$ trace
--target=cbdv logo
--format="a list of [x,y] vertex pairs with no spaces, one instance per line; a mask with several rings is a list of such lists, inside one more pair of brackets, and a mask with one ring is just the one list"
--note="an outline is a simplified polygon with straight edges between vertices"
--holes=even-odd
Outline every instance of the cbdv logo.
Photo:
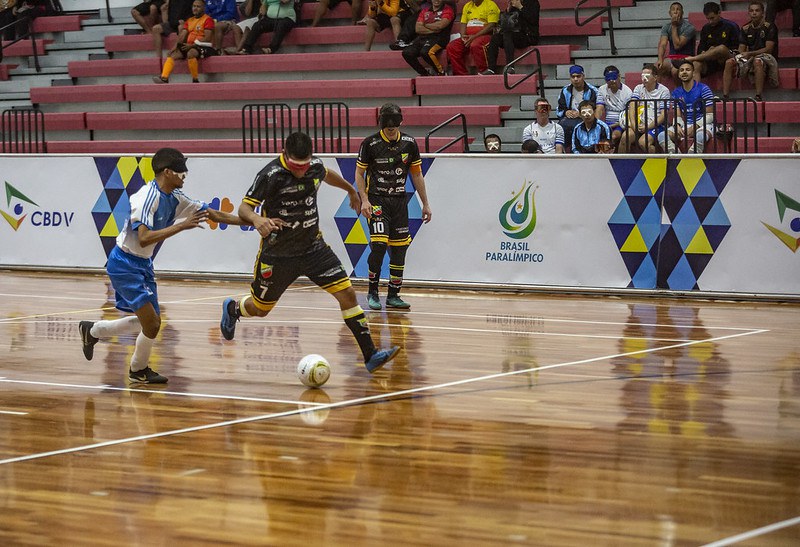
[[763,225],[791,250],[796,253],[800,246],[800,215],[800,203],[776,189],[775,193],[777,201],[778,215],[780,223],[780,227],[773,226],[762,221]]
[[512,241],[500,241],[498,250],[485,252],[485,260],[495,262],[543,262],[544,256],[540,253],[531,252],[529,241],[521,241],[532,235],[536,227],[537,218],[535,202],[535,194],[538,187],[534,187],[532,181],[524,181],[522,188],[501,206],[499,213],[499,221],[504,233]]
[[[39,205],[16,188],[6,181],[5,182],[6,205],[10,208],[10,212],[0,210],[3,217],[16,232],[19,229],[23,222],[28,216],[28,205],[39,208]],[[34,210],[30,215],[30,223],[35,226],[40,227],[58,227],[62,225],[69,226],[75,212],[49,211]],[[12,201],[14,204],[12,208]]]

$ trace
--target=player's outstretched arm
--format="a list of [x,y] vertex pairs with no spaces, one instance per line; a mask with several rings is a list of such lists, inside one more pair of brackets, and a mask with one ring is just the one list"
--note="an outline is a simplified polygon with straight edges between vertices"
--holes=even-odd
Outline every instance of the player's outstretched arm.
[[325,182],[332,186],[339,188],[347,192],[349,196],[351,209],[357,212],[361,209],[361,200],[358,193],[355,189],[352,184],[348,182],[337,173],[334,171],[328,170],[325,178]]
[[208,209],[196,212],[183,221],[158,230],[152,230],[144,225],[140,225],[137,232],[139,243],[144,247],[158,243],[184,230],[201,227],[209,217]]
[[224,212],[209,208],[208,211],[210,219],[215,222],[222,223],[230,225],[252,225],[252,222],[248,222],[241,218],[240,216]]

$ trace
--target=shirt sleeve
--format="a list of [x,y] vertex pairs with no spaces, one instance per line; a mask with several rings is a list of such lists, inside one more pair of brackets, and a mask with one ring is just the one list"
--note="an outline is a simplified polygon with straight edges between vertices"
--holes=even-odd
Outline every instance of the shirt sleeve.
[[189,217],[196,212],[208,209],[208,204],[201,201],[191,199],[182,192],[176,189],[173,194],[178,200],[175,215],[176,219]]

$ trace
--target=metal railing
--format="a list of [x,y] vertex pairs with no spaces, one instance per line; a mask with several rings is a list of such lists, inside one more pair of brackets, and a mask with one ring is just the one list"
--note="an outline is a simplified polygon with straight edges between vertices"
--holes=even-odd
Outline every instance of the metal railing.
[[350,128],[349,107],[344,102],[318,102],[314,103],[301,103],[297,110],[297,119],[298,129],[307,133],[312,140],[314,151],[324,153],[346,153],[350,151]]
[[[27,32],[6,44],[4,46],[1,39],[0,42],[0,50],[4,50],[5,48],[23,40],[30,38],[32,49],[35,69],[37,73],[41,71],[35,38],[35,34],[32,29],[34,19],[26,16],[0,28],[0,38],[6,29],[20,25],[23,21],[27,22]],[[0,61],[4,56],[5,55],[0,55]]]
[[575,22],[578,27],[582,27],[603,14],[608,14],[608,22],[609,28],[608,32],[610,43],[611,54],[616,56],[618,52],[615,44],[612,9],[611,0],[606,0],[606,6],[601,9],[586,19],[581,22],[579,15],[579,8],[590,0],[580,0],[576,5],[574,10]]
[[0,117],[0,153],[46,153],[46,143],[44,121],[44,114],[36,108],[14,108],[3,111]]
[[[676,115],[670,118],[670,111],[675,112],[680,106],[681,102],[675,99],[631,99],[626,106],[624,124],[626,131],[621,138],[627,140],[629,131],[633,130],[635,142],[626,143],[628,151],[634,146],[641,148],[646,153],[658,147],[664,148],[668,130],[672,130],[676,135],[678,131],[678,124]],[[663,113],[662,123],[657,122]],[[634,115],[632,121],[630,115],[631,111]],[[638,141],[643,138],[643,146]]]
[[[754,98],[726,99],[714,98],[716,128],[715,143],[718,141],[724,148],[724,152],[739,153],[739,142],[737,138],[737,132],[742,134],[743,153],[749,153],[751,140],[753,145],[753,152],[758,154],[758,110],[759,104]],[[728,105],[732,106],[729,117]],[[721,104],[722,109],[716,108]]]
[[469,152],[469,144],[466,121],[466,116],[462,113],[458,113],[430,130],[426,135],[425,140],[425,152],[430,154],[430,139],[433,134],[447,126],[453,122],[460,119],[462,127],[462,133],[454,138],[443,146],[435,151],[433,153],[440,153],[463,139],[464,145],[464,152]]
[[[544,88],[545,75],[542,70],[541,55],[539,49],[534,47],[525,52],[507,64],[503,71],[504,81],[505,89],[512,90],[538,73],[539,77],[537,83],[537,88],[542,98],[545,98],[545,86]],[[516,64],[533,53],[536,58],[536,64],[531,72],[526,72],[524,76],[513,84],[509,84],[509,68],[513,68],[516,72]]]
[[243,153],[276,153],[282,150],[285,138],[293,132],[292,113],[291,109],[286,103],[267,103],[263,104],[247,104],[242,107],[242,141]]

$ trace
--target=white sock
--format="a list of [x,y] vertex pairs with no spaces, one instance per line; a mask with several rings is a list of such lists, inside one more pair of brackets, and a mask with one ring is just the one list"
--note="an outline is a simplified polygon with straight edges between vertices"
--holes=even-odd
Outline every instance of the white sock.
[[102,339],[110,338],[114,336],[125,334],[133,334],[141,330],[141,326],[137,316],[128,316],[123,318],[115,320],[104,320],[94,323],[90,331],[91,335],[97,338]]
[[137,338],[133,355],[131,360],[130,369],[135,372],[147,368],[151,352],[155,339],[148,338],[141,331]]

